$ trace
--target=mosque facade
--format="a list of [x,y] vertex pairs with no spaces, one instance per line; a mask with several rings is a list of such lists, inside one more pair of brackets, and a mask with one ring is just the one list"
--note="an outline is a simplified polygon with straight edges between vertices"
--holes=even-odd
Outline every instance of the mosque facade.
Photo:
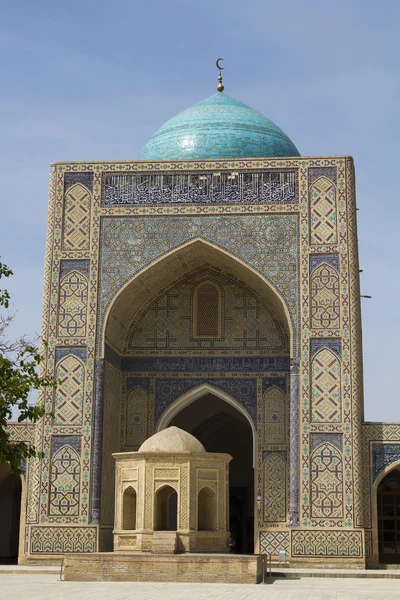
[[[220,91],[168,121],[146,144],[138,161],[63,162],[51,166],[43,303],[43,338],[46,342],[46,372],[57,378],[59,385],[42,396],[48,414],[35,424],[9,424],[13,439],[33,443],[45,456],[28,462],[23,480],[19,551],[20,562],[58,559],[63,553],[112,551],[115,494],[113,453],[137,451],[147,438],[172,424],[194,435],[208,451],[230,453],[229,521],[233,552],[277,555],[283,549],[291,562],[361,566],[400,561],[400,424],[364,422],[361,323],[354,163],[350,156],[303,157],[281,129],[257,112]],[[178,477],[175,485],[181,503],[190,502],[195,492],[184,477]],[[155,480],[162,482],[165,475],[161,469]],[[176,527],[182,531],[189,526],[182,521]]]

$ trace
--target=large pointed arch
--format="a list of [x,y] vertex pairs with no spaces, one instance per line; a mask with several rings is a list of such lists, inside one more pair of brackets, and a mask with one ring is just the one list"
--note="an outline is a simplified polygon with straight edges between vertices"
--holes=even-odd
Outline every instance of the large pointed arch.
[[247,419],[251,427],[253,440],[253,467],[255,466],[256,432],[255,425],[249,413],[243,405],[227,393],[217,387],[207,384],[202,384],[188,391],[175,400],[164,412],[156,425],[156,432],[160,431],[168,427],[175,416],[183,409],[206,394],[212,394],[231,405]]
[[289,311],[286,301],[272,282],[236,256],[217,246],[200,238],[196,238],[181,245],[153,261],[130,279],[119,289],[106,309],[101,327],[101,345],[99,349],[100,358],[104,356],[106,342],[118,349],[118,341],[124,338],[129,323],[136,313],[142,311],[143,299],[156,298],[167,286],[172,284],[185,274],[199,267],[207,265],[216,268],[241,280],[257,294],[268,302],[287,328],[290,341],[291,353],[293,357],[296,344],[293,317]]

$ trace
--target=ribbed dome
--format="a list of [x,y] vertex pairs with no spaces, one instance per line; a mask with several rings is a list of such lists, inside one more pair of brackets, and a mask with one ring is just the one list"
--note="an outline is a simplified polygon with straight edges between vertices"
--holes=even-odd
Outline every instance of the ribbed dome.
[[299,156],[299,152],[292,142],[278,126],[255,110],[223,93],[218,93],[196,104],[169,120],[151,137],[142,150],[139,160],[185,160],[235,158]]
[[194,436],[183,430],[174,426],[165,429],[160,432],[155,434],[146,440],[139,448],[139,452],[155,452],[175,454],[176,453],[199,452],[204,452],[206,451],[204,447]]

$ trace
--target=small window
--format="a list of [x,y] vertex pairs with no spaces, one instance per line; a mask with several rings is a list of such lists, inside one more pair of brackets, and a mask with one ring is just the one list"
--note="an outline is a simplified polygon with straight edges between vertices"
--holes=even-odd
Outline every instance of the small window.
[[211,282],[207,281],[199,284],[195,289],[193,306],[194,310],[194,336],[205,338],[221,337],[221,292],[219,286]]

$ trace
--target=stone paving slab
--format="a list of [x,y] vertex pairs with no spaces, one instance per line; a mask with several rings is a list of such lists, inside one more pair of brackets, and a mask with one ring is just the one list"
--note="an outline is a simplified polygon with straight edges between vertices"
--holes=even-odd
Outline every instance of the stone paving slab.
[[19,575],[3,574],[0,579],[0,600],[7,600],[400,600],[400,582],[394,579],[382,580],[378,579],[302,578],[294,580],[288,579],[272,579],[272,583],[255,585],[244,584],[199,584],[108,582],[67,582],[59,581],[56,575],[24,574]]

